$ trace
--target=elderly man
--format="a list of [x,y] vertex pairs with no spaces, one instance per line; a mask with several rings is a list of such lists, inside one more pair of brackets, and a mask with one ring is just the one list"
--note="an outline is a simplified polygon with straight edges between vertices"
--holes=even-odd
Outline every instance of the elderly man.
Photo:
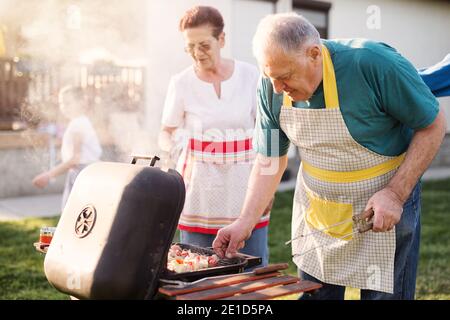
[[[213,245],[218,255],[233,255],[242,247],[277,188],[287,163],[287,152],[290,141],[298,148],[302,161],[297,180],[292,219],[292,247],[293,259],[302,278],[324,283],[323,287],[314,294],[302,297],[316,299],[343,299],[346,286],[361,288],[361,299],[413,299],[418,259],[420,226],[420,178],[436,154],[444,136],[446,124],[438,103],[413,66],[394,49],[385,44],[361,39],[335,40],[321,40],[317,31],[307,20],[297,14],[277,14],[268,16],[261,21],[253,40],[254,53],[265,76],[261,79],[258,91],[259,103],[254,148],[258,155],[250,178],[245,202],[238,220],[219,231]],[[352,217],[362,212],[373,213],[372,230],[360,234],[358,224],[352,222]]]

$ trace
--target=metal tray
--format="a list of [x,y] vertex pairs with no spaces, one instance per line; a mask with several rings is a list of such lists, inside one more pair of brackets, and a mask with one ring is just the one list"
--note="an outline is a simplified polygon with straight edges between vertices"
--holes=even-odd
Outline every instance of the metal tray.
[[[179,280],[189,282],[204,278],[205,277],[230,274],[243,272],[245,267],[250,267],[261,263],[261,258],[257,257],[240,254],[239,257],[219,259],[218,266],[195,271],[178,273],[165,269],[160,278],[172,280]],[[204,255],[211,255],[216,254],[212,248],[205,248],[187,244],[179,243],[174,243],[183,249],[190,250],[193,252]],[[167,266],[167,256],[165,263]]]

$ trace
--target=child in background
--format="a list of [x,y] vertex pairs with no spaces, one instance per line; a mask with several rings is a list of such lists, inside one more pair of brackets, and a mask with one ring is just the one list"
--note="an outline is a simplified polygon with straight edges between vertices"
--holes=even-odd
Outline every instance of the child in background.
[[76,178],[82,169],[88,165],[99,160],[102,153],[102,149],[95,131],[90,121],[85,114],[87,106],[85,96],[81,88],[69,86],[62,89],[59,94],[59,105],[61,113],[70,120],[62,138],[61,153],[62,163],[40,174],[33,179],[33,184],[37,187],[42,188],[46,187],[51,179],[63,174],[67,173],[64,191],[62,201],[62,210],[63,210]]

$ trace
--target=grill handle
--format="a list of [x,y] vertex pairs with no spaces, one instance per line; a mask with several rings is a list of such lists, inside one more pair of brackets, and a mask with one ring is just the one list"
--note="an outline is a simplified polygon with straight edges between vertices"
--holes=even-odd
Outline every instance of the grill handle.
[[137,160],[140,159],[147,160],[151,160],[150,162],[150,166],[153,168],[156,162],[157,161],[161,159],[157,156],[151,157],[152,156],[136,155],[132,155],[131,158],[132,156],[131,164],[136,164]]

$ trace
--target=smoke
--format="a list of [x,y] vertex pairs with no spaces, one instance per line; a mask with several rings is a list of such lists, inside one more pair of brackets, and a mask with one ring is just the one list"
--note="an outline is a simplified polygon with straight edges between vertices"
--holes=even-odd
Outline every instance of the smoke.
[[0,23],[5,25],[15,31],[20,31],[20,38],[16,53],[20,55],[27,55],[65,61],[78,57],[84,51],[94,48],[103,48],[112,54],[125,60],[144,58],[145,40],[145,0],[130,0],[126,1],[116,0],[89,0],[79,1],[57,0],[0,0]]
[[143,153],[149,151],[148,134],[142,122],[145,107],[144,94],[145,87],[144,82],[146,27],[146,0],[72,0],[0,0],[0,25],[5,31],[7,55],[21,58],[20,71],[32,75],[27,97],[22,110],[22,116],[27,122],[44,126],[49,123],[62,123],[63,119],[58,109],[57,100],[58,90],[66,84],[82,85],[91,98],[89,115],[103,141],[113,144],[121,154],[126,155],[134,152]]

